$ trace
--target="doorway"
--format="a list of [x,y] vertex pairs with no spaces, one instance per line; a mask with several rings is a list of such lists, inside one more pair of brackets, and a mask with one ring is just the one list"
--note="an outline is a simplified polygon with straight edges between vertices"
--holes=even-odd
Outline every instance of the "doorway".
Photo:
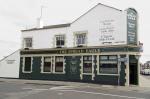
[[129,81],[130,85],[138,85],[138,71],[137,67],[138,67],[137,63],[130,63],[129,68]]

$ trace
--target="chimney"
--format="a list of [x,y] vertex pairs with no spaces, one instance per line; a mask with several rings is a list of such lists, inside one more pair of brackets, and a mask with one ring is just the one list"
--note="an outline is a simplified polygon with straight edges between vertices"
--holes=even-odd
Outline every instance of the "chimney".
[[37,28],[43,28],[43,22],[42,18],[37,18]]

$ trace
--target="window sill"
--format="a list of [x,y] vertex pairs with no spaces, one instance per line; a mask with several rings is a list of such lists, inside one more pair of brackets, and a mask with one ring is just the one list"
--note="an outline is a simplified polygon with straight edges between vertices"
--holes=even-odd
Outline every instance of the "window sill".
[[52,72],[41,72],[39,73],[46,74],[52,74]]
[[39,72],[42,74],[65,74],[65,72]]
[[65,74],[65,72],[55,72],[52,74]]
[[23,73],[32,73],[32,71],[28,72],[27,71],[23,71]]
[[99,73],[96,75],[106,75],[115,76],[119,76],[119,74],[109,74]]

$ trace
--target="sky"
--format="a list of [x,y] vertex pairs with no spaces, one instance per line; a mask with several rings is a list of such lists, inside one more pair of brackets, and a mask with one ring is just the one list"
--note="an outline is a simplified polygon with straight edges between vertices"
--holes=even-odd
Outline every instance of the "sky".
[[139,27],[138,31],[139,41],[143,43],[143,51],[140,62],[144,63],[146,61],[150,60],[150,43],[149,45],[150,39],[149,29],[150,27],[150,13],[149,9],[150,9],[149,3],[150,1],[148,0],[0,0],[0,23],[1,21],[0,28],[0,60],[4,57],[21,48],[21,32],[20,30],[29,28],[37,26],[36,25],[36,21],[39,16],[40,18],[40,12],[41,6],[44,6],[42,16],[44,21],[44,25],[50,25],[63,23],[67,23],[71,22],[80,16],[98,3],[101,3],[110,6],[114,7],[121,10],[125,10],[130,7],[134,8],[138,11],[139,17],[138,27]]

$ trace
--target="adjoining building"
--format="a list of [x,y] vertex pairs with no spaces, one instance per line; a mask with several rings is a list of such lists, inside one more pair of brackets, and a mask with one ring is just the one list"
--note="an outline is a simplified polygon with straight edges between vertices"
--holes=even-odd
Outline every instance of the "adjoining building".
[[20,50],[18,50],[9,55],[5,57],[1,60],[0,61],[0,77],[3,78],[19,78],[19,74],[20,60]]
[[150,75],[150,61],[148,61],[145,63],[140,65],[140,73],[144,75]]
[[131,84],[138,85],[139,83],[139,70],[140,72],[139,66],[140,46],[138,43],[138,24],[137,26],[138,18],[137,12],[134,8],[130,8],[124,11],[111,7],[102,4],[98,4],[87,12],[71,23],[38,27],[40,28],[35,28],[24,30],[22,30],[22,48],[20,52],[20,69],[19,78],[22,79],[50,80],[69,81],[90,82],[103,84],[120,85],[125,85],[127,86]]

